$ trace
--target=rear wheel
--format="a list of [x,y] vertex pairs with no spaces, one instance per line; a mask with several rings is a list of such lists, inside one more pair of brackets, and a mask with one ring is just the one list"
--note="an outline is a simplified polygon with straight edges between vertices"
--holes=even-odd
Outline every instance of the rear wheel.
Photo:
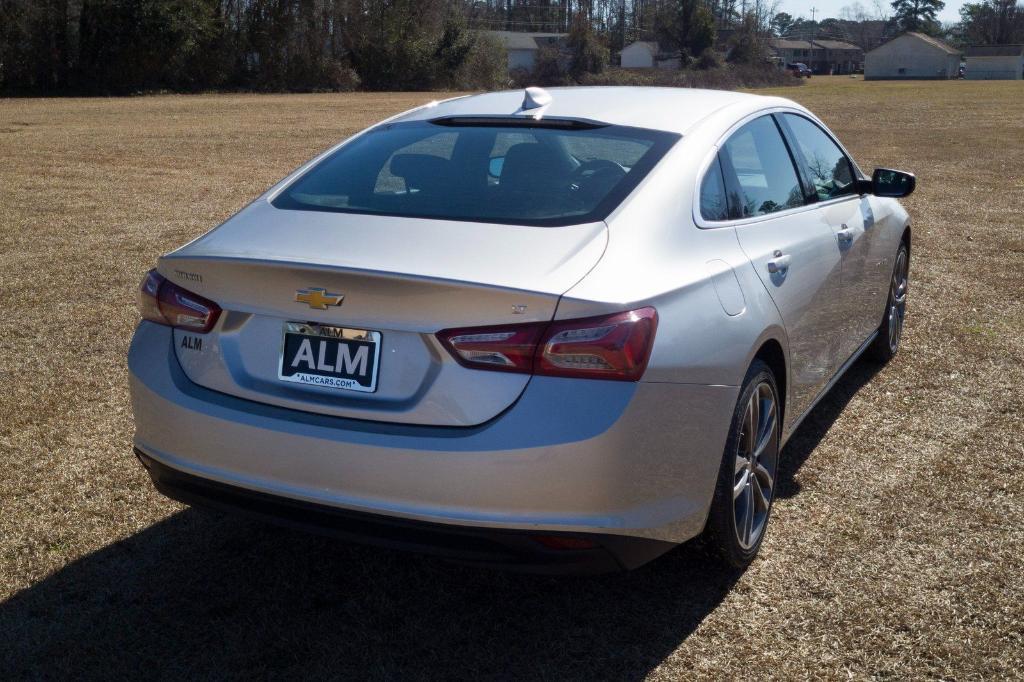
[[909,283],[909,252],[905,243],[901,243],[895,260],[885,312],[876,337],[866,353],[879,363],[886,363],[897,353],[903,332],[906,311],[907,295]]
[[728,565],[743,569],[754,559],[765,535],[774,496],[779,457],[779,398],[774,375],[766,364],[757,359],[748,370],[733,417],[705,533],[715,551]]

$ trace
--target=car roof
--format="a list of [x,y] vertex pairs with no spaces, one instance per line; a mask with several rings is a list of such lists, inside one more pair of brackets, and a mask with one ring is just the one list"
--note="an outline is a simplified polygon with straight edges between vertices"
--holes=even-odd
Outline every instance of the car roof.
[[438,118],[453,117],[533,115],[540,111],[545,118],[581,119],[605,123],[684,133],[700,122],[727,108],[731,117],[739,118],[749,113],[775,106],[801,107],[788,99],[725,91],[666,87],[568,87],[547,89],[553,100],[542,109],[521,110],[525,94],[523,90],[497,92],[461,97],[436,103],[407,112],[392,120],[401,121],[430,120]]

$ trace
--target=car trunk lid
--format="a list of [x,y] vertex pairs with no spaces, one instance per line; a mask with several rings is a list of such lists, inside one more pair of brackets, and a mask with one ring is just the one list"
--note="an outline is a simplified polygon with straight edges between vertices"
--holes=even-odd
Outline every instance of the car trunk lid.
[[[219,304],[225,312],[215,328],[206,336],[175,330],[175,350],[185,372],[197,384],[232,395],[289,408],[353,418],[415,424],[473,426],[494,417],[516,400],[530,378],[526,375],[466,369],[453,360],[433,335],[440,329],[551,320],[560,296],[577,282],[599,261],[607,240],[604,222],[562,227],[533,227],[325,212],[279,210],[260,200],[211,232],[161,259],[158,268],[166,278]],[[379,332],[377,379],[373,391],[356,391],[281,380],[285,328],[288,323]],[[295,300],[304,291],[306,302]],[[344,297],[333,306],[334,295]]]

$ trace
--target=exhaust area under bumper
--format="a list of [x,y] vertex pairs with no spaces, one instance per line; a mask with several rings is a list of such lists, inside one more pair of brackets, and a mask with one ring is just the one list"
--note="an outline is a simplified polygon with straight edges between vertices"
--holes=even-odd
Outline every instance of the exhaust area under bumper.
[[[588,533],[561,533],[467,527],[419,521],[352,511],[258,492],[205,479],[167,467],[136,448],[134,452],[149,474],[156,488],[166,496],[186,504],[228,512],[304,531],[369,545],[436,556],[462,563],[484,565],[502,569],[545,574],[596,574],[632,569],[650,561],[675,547],[675,543],[624,536]],[[561,540],[563,547],[551,547]]]

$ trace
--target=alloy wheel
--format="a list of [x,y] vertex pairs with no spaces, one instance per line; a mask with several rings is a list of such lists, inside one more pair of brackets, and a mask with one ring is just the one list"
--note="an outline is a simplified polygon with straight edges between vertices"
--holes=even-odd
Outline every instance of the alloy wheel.
[[749,549],[756,545],[764,531],[773,496],[778,459],[777,434],[777,400],[773,388],[766,382],[761,382],[756,387],[747,404],[741,428],[735,460],[735,473],[733,493],[734,528],[738,542],[743,549]]
[[896,353],[902,334],[906,309],[906,301],[908,286],[908,261],[906,249],[901,249],[898,254],[892,277],[887,315],[888,329],[888,340],[890,353]]

